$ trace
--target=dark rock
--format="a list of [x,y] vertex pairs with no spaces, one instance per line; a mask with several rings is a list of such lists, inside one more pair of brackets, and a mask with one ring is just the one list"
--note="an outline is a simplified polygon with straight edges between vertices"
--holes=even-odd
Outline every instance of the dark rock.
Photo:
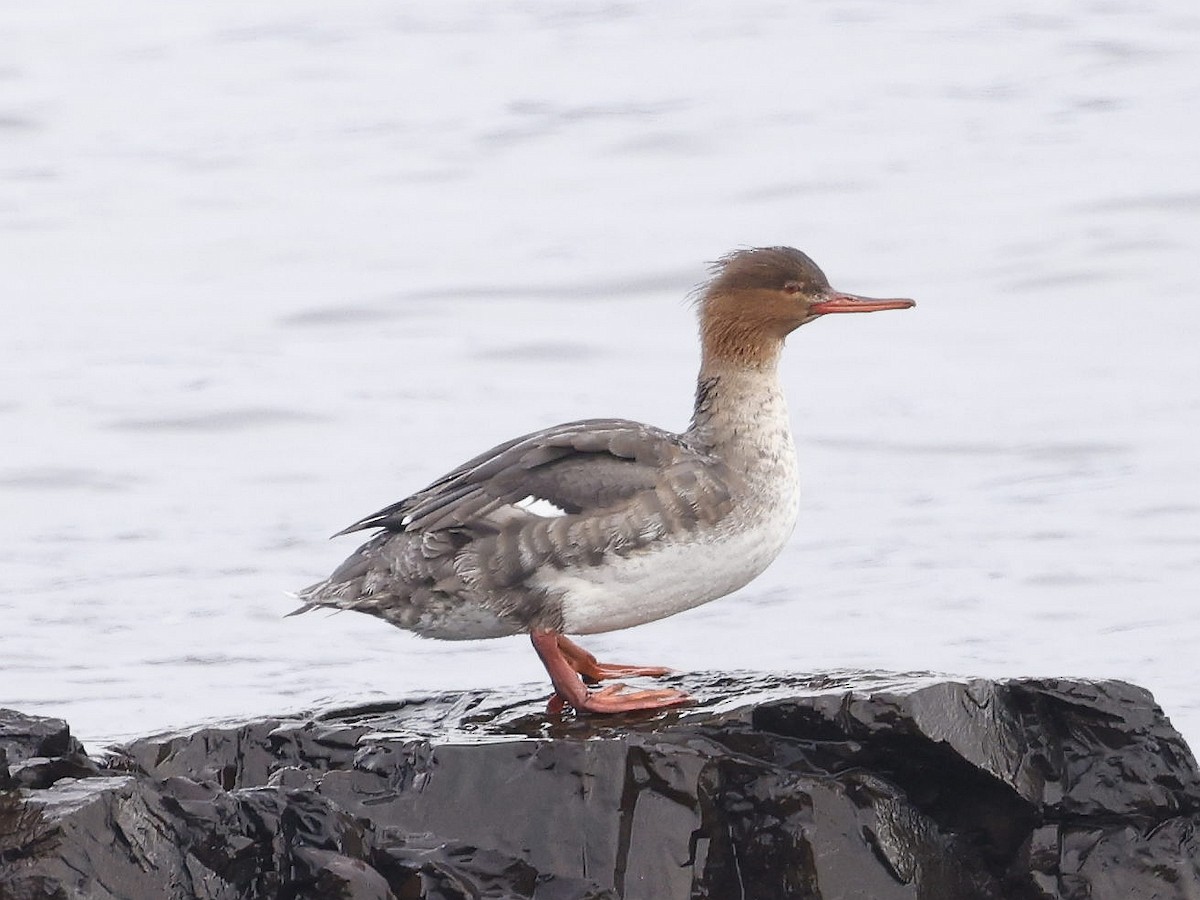
[[926,900],[1129,900],[1200,897],[1200,773],[1187,747],[1145,691],[1123,683],[1032,679],[990,681],[852,673],[841,676],[697,675],[676,680],[699,700],[695,708],[653,715],[585,718],[546,715],[544,694],[466,692],[140,739],[116,750],[98,772],[63,726],[0,718],[0,743],[13,770],[0,800],[0,898],[52,897],[349,898],[534,898],[538,900],[732,898],[922,898]]
[[13,710],[0,708],[0,750],[5,752],[7,760],[11,763],[34,757],[64,756],[81,751],[83,746],[71,736],[66,722],[59,719],[29,716]]
[[87,756],[82,745],[71,736],[66,722],[58,719],[28,716],[13,710],[0,708],[0,790],[17,787],[38,788],[48,787],[62,777],[87,777],[99,773],[96,763]]

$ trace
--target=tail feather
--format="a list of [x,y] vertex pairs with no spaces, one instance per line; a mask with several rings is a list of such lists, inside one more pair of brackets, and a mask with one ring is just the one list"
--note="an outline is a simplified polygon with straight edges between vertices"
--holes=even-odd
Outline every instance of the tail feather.
[[318,605],[314,604],[304,604],[298,608],[284,615],[284,617],[291,617],[303,614],[318,608]]
[[293,600],[299,601],[302,605],[296,609],[284,615],[285,618],[300,615],[319,608],[332,606],[334,605],[321,602],[320,595],[329,584],[328,580],[311,585],[297,592],[289,591],[283,592]]

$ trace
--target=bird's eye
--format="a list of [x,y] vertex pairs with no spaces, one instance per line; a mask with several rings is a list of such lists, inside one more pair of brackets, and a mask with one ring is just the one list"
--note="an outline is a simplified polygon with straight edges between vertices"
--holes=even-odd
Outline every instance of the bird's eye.
[[802,289],[801,284],[797,281],[787,281],[784,286],[784,291],[790,294],[796,294],[800,293]]

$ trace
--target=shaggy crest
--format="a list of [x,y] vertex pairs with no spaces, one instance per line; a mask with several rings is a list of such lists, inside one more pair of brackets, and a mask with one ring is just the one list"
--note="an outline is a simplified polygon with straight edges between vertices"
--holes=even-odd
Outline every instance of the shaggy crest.
[[822,271],[805,253],[790,247],[745,248],[729,253],[710,265],[710,280],[696,289],[691,296],[692,302],[701,307],[709,296],[747,290],[782,290],[788,282],[797,282],[805,294],[816,294],[828,288],[830,283]]

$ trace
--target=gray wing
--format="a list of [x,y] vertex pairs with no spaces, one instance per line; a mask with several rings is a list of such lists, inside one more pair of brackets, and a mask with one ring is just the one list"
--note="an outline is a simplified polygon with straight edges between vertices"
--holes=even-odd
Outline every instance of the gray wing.
[[[494,612],[513,632],[534,625],[554,628],[552,603],[533,595],[525,581],[541,566],[599,565],[612,554],[624,556],[651,545],[670,532],[685,531],[720,520],[731,507],[730,475],[726,468],[670,432],[626,420],[596,419],[564,424],[506,442],[463,464],[422,490],[351,525],[341,533],[376,528],[384,530],[355,553],[326,581],[300,593],[305,603],[358,609],[382,616],[403,627],[439,636],[452,636],[429,623],[450,617],[455,603]],[[542,515],[527,506],[538,499],[554,505],[563,515]]]
[[504,506],[530,498],[545,500],[569,514],[607,507],[652,488],[667,469],[691,458],[699,463],[703,458],[677,435],[639,423],[616,419],[593,419],[563,424],[508,441],[464,463],[426,488],[343,529],[338,535],[375,528],[410,531],[434,531],[457,527],[489,527],[489,515]]

